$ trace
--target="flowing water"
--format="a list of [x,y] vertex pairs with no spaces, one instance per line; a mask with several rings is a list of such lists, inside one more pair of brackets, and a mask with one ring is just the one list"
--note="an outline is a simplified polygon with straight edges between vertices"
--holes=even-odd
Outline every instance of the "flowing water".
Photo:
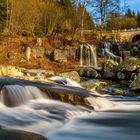
[[91,45],[81,45],[80,48],[80,66],[88,66],[98,68],[97,58],[96,49],[96,48]]
[[[1,88],[0,101],[0,126],[10,129],[15,129],[28,131],[40,134],[46,137],[50,140],[103,140],[125,140],[123,139],[132,140],[140,140],[140,98],[138,97],[109,96],[105,99],[99,96],[87,97],[86,96],[86,100],[95,108],[92,110],[79,106],[74,106],[69,104],[54,100],[50,99],[38,88],[34,86],[28,85],[20,85],[14,84],[12,85],[5,85]],[[67,79],[66,80],[67,86],[69,86]]]

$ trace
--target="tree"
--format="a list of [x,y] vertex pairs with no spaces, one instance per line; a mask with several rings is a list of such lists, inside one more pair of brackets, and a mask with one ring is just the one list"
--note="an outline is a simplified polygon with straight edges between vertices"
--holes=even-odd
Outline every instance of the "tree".
[[137,23],[137,27],[139,27],[140,29],[140,13],[138,11],[137,13],[136,19]]
[[130,18],[134,17],[134,15],[133,10],[132,12],[130,8],[128,8],[125,14],[125,16],[129,17]]
[[107,24],[108,18],[110,15],[110,14],[114,12],[115,13],[119,12],[120,8],[120,0],[93,0],[92,2],[92,6],[94,19],[100,21],[102,30],[105,31],[103,30],[107,30]]
[[5,0],[1,0],[0,3],[0,30],[2,31],[6,23],[7,15],[7,1]]

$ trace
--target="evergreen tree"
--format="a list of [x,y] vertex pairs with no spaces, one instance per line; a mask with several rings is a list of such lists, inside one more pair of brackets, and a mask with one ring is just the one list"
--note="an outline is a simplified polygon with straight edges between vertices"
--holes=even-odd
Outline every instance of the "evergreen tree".
[[125,16],[129,17],[129,18],[133,17],[133,13],[130,8],[128,8],[125,14]]

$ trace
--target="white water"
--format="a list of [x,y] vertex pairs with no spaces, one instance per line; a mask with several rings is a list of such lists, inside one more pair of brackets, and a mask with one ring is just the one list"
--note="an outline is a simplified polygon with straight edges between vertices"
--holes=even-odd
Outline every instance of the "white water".
[[91,53],[91,59],[90,57],[91,61],[90,66],[92,66],[96,68],[98,68],[97,58],[96,49],[96,48],[91,45],[87,45],[90,47]]
[[[46,136],[50,140],[94,140],[92,139],[99,140],[125,140],[123,139],[132,140],[139,140],[140,138],[139,131],[140,133],[140,99],[135,97],[131,98],[127,98],[123,97],[120,98],[108,97],[108,99],[99,97],[88,97],[87,100],[93,106],[95,110],[90,110],[83,107],[70,105],[65,103],[44,98],[44,93],[36,87],[28,86],[10,85],[6,85],[2,88],[1,93],[0,114],[0,125],[7,128],[28,131],[40,134]],[[16,107],[9,108],[3,104],[5,99],[3,99],[9,97],[12,102],[16,102],[20,99],[20,106],[16,103]],[[65,83],[68,83],[67,78]],[[63,81],[65,79],[58,79]]]
[[63,77],[59,76],[55,76],[48,78],[48,79],[57,83],[62,84],[68,86],[74,87],[78,87],[82,88],[82,86],[78,83],[68,78]]
[[98,68],[97,58],[96,49],[96,48],[91,45],[87,45],[83,46],[85,45],[80,45],[80,66],[89,66],[93,67]]
[[17,106],[24,103],[25,102],[26,102],[31,99],[43,98],[43,94],[42,93],[37,87],[32,86],[28,86],[12,85],[5,85],[7,86],[3,86],[1,90],[0,99],[0,101],[4,104],[8,106]]
[[104,42],[104,48],[102,48],[103,53],[102,51],[103,56],[104,55],[107,55],[108,56],[116,61],[119,61],[117,62],[122,63],[123,60],[121,59],[123,58],[112,53],[110,47],[110,43],[106,42]]

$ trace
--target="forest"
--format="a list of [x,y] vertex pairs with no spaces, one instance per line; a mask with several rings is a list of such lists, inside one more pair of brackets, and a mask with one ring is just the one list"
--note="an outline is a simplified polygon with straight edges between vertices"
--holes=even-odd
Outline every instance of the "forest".
[[25,36],[37,36],[41,37],[47,35],[60,34],[64,36],[67,34],[73,37],[76,32],[80,30],[110,31],[113,30],[123,29],[140,28],[140,13],[132,10],[126,6],[122,7],[119,0],[19,0],[0,0],[0,36],[3,37],[20,35]]

